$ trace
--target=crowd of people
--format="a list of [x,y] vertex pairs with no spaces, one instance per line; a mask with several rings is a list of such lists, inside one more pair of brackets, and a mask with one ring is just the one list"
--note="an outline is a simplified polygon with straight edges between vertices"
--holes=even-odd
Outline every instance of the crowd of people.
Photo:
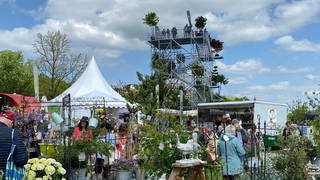
[[254,124],[248,129],[244,129],[241,125],[241,121],[237,119],[231,119],[230,114],[223,114],[219,125],[216,130],[211,130],[207,127],[200,130],[199,141],[203,144],[207,145],[207,150],[210,160],[215,161],[219,156],[223,165],[223,179],[230,180],[237,179],[244,170],[248,170],[248,159],[248,150],[253,150],[253,155],[256,155],[264,150],[262,135],[257,129]]
[[[207,127],[197,129],[200,143],[206,146],[210,157],[214,161],[219,156],[222,162],[223,168],[222,172],[224,179],[237,179],[242,172],[248,168],[248,149],[254,149],[253,155],[256,155],[265,149],[261,132],[259,132],[254,124],[248,129],[244,129],[241,125],[241,120],[235,119],[231,119],[229,114],[224,114],[221,118],[221,122],[215,131]],[[95,154],[95,172],[98,176],[102,176],[102,172],[106,171],[106,167],[111,161],[121,157],[126,157],[132,147],[128,147],[128,137],[132,142],[136,138],[134,133],[138,125],[135,112],[126,116],[120,115],[118,119],[112,123],[106,119],[105,114],[100,115],[102,122],[99,128],[98,138],[102,141],[109,141],[114,148],[114,152],[108,157],[98,151]],[[30,155],[28,152],[21,133],[17,130],[12,133],[14,128],[14,122],[16,118],[14,112],[7,110],[3,110],[0,114],[0,171],[6,172],[7,157],[9,156],[11,144],[15,144],[16,148],[14,152],[14,161],[17,166],[22,166],[26,164]],[[77,126],[74,127],[73,133],[71,139],[73,143],[82,138],[89,140],[93,140],[93,135],[92,128],[89,128],[89,117],[83,116],[80,120]],[[282,132],[284,139],[290,136],[301,136],[302,133],[297,124],[287,122]],[[187,126],[187,130],[196,125],[190,121]],[[89,159],[89,154],[86,154],[85,161]],[[13,134],[13,142],[11,139]]]

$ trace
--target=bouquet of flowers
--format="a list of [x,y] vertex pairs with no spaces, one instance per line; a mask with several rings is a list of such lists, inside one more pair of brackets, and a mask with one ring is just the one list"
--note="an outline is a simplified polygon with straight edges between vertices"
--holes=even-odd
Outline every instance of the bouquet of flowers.
[[27,172],[25,173],[24,179],[46,180],[52,179],[55,180],[64,180],[66,179],[62,176],[66,174],[66,170],[63,168],[61,163],[56,161],[55,159],[49,158],[33,158],[28,160],[28,163],[24,166]]
[[135,167],[136,161],[136,159],[130,158],[120,158],[115,160],[113,166],[114,164],[114,167],[118,170],[131,170]]

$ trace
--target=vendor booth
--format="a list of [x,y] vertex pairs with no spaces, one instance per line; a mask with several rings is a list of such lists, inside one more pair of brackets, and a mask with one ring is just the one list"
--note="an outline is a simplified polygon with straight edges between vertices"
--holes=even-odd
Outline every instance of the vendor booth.
[[104,78],[99,69],[93,56],[91,60],[88,64],[87,68],[74,84],[72,84],[69,88],[59,95],[51,100],[46,104],[49,106],[62,106],[63,99],[66,95],[70,94],[72,114],[72,118],[78,119],[84,116],[90,117],[95,109],[102,108],[108,108],[112,115],[112,116],[116,116],[119,108],[125,108],[127,101],[118,93],[112,88]]

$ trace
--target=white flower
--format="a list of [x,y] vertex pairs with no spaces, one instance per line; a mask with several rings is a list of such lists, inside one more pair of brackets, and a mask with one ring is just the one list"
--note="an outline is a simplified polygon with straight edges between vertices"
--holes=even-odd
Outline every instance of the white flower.
[[62,167],[59,167],[57,171],[58,173],[62,175],[66,174],[66,170]]
[[49,165],[49,167],[48,165],[45,169],[45,172],[46,174],[51,176],[52,175],[55,173],[55,169],[54,166]]
[[47,161],[51,164],[57,163],[56,162],[56,160],[52,158],[48,158]]
[[56,167],[62,167],[62,164],[59,162],[55,162],[54,165]]
[[31,166],[31,164],[27,164],[25,165],[24,166],[24,167],[27,171],[30,170]]
[[37,164],[32,164],[31,166],[31,170],[36,171],[37,169]]
[[28,179],[34,179],[36,176],[36,172],[32,170],[29,170],[28,173],[27,177],[28,175]]
[[40,163],[39,163],[35,165],[37,165],[36,169],[37,167],[37,170],[43,170],[45,167],[46,166]]
[[29,159],[28,162],[30,164],[36,163],[40,160],[37,158],[31,158],[33,159]]

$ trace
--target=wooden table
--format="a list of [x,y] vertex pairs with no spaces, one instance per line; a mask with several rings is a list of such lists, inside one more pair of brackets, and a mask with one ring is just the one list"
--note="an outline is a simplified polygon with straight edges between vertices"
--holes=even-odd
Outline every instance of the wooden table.
[[196,180],[198,176],[200,179],[201,180],[206,180],[205,175],[203,171],[203,165],[207,164],[205,163],[196,162],[194,163],[173,163],[172,166],[173,168],[169,177],[169,180],[184,180],[184,177],[180,177],[179,175],[185,170],[189,168],[191,168],[188,176],[188,180]]

